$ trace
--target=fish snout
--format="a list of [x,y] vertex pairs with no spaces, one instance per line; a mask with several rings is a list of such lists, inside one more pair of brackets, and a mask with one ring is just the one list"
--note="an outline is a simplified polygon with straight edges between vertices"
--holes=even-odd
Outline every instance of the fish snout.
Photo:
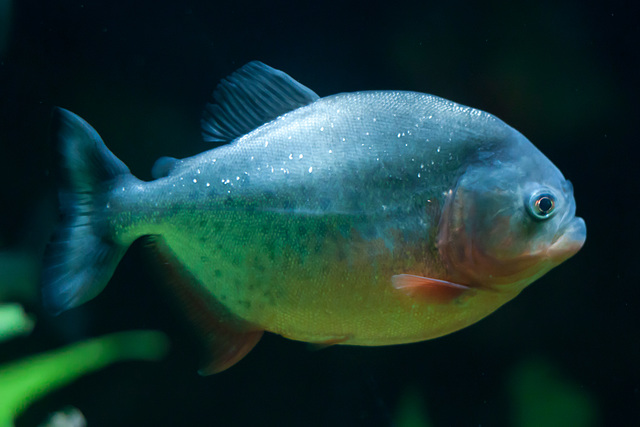
[[547,256],[556,263],[560,263],[576,254],[581,249],[585,242],[586,238],[586,223],[581,217],[574,217],[567,225],[560,230],[552,244],[551,244],[547,250]]

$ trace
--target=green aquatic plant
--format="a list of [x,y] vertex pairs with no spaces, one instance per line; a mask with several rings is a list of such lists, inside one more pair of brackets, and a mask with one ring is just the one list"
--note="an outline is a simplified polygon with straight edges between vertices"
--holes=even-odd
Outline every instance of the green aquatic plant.
[[394,425],[398,427],[434,427],[428,416],[427,409],[424,403],[424,398],[420,392],[420,389],[416,386],[409,386],[402,394],[399,399],[394,418]]
[[512,407],[512,425],[518,427],[534,427],[539,426],[556,427],[593,427],[600,425],[598,407],[594,397],[583,387],[566,376],[550,361],[540,358],[530,358],[522,361],[513,368],[507,385],[513,402]]
[[[532,357],[521,360],[508,371],[505,388],[509,398],[507,408],[511,414],[508,425],[516,427],[596,427],[602,424],[596,399],[587,389],[564,374],[553,361],[543,358]],[[431,427],[436,424],[429,419],[428,401],[424,394],[425,385],[409,386],[400,394],[393,418],[393,425],[400,427]],[[497,415],[496,420],[503,415]]]
[[25,313],[21,305],[16,303],[9,303],[5,304],[0,304],[0,343],[15,336],[27,334],[33,329],[34,323],[33,318]]
[[[158,360],[164,356],[168,348],[168,339],[163,333],[156,331],[144,331],[140,330],[115,333],[66,346],[62,348],[31,356],[0,366],[0,427],[13,426],[13,419],[17,416],[35,400],[69,383],[83,375],[107,366],[117,361],[130,360]],[[17,331],[28,331],[32,325],[29,318],[20,310],[4,305],[0,311],[0,339],[5,338]]]

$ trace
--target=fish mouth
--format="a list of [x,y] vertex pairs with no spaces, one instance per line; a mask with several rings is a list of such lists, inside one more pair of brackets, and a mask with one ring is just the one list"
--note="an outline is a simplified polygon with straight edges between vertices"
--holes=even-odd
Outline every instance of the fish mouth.
[[560,263],[576,254],[581,249],[585,242],[586,238],[586,225],[584,219],[575,216],[567,225],[560,230],[553,242],[546,251],[548,257],[555,262]]

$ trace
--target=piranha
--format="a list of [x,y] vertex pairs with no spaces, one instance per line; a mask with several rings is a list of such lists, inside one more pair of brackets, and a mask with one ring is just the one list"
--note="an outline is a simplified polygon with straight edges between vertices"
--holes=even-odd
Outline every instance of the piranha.
[[576,253],[586,240],[586,225],[577,217],[572,185],[552,163],[520,133],[491,114],[428,94],[404,91],[368,91],[339,94],[322,98],[284,73],[259,62],[250,62],[220,82],[201,119],[204,140],[226,144],[186,159],[160,158],[154,166],[150,183],[135,178],[124,163],[108,150],[96,131],[79,116],[57,107],[54,114],[61,157],[60,223],[47,248],[43,276],[43,304],[55,314],[95,298],[106,285],[126,250],[137,239],[145,235],[179,301],[206,341],[209,357],[201,372],[207,374],[223,371],[244,357],[267,330],[290,339],[325,345],[381,346],[416,342],[446,335],[479,321],[519,294],[528,285]]

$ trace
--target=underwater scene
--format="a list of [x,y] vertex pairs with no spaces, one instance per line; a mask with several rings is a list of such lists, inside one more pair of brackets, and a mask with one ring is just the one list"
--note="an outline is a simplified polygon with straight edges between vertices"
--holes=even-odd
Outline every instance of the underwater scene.
[[0,1],[0,426],[380,426],[413,427],[468,426],[640,426],[640,275],[637,269],[640,196],[636,127],[640,55],[640,7],[632,2],[504,2],[378,2],[44,1]]

